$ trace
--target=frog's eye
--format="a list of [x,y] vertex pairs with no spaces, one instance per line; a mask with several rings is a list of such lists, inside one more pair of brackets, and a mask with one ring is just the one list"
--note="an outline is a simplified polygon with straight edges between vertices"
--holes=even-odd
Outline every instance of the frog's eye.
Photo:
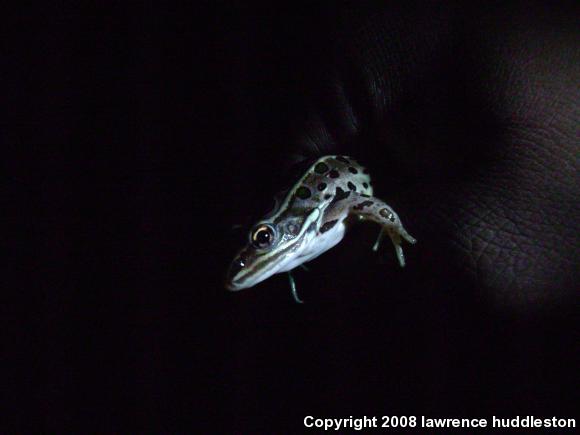
[[262,224],[253,230],[251,236],[251,243],[257,248],[266,248],[270,246],[274,240],[274,236],[275,236],[273,228],[270,225]]

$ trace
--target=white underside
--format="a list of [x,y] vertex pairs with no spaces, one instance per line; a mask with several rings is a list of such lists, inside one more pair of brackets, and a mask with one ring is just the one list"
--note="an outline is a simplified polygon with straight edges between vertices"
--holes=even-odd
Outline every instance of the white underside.
[[333,228],[322,234],[316,237],[312,237],[303,245],[302,249],[285,262],[276,273],[280,273],[289,271],[317,257],[330,249],[339,243],[343,239],[345,232],[345,226],[343,222],[338,222]]

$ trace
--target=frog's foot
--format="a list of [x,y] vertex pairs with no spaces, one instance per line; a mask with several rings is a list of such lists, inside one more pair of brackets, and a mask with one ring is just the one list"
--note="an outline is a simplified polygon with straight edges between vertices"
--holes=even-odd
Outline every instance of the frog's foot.
[[303,303],[303,302],[298,296],[295,281],[290,271],[288,271],[289,282],[294,300],[298,303]]
[[400,219],[393,209],[378,198],[353,194],[349,200],[351,202],[350,209],[350,213],[355,215],[375,222],[381,225],[381,230],[373,247],[373,251],[377,251],[384,236],[384,232],[388,234],[395,247],[396,255],[400,265],[405,266],[405,261],[401,244],[403,239],[412,244],[416,243],[416,240],[406,232]]
[[416,239],[409,235],[401,225],[396,227],[391,227],[383,228],[383,230],[386,230],[389,235],[394,246],[397,258],[401,267],[405,267],[405,260],[401,243],[403,238],[408,242],[412,244],[416,244]]

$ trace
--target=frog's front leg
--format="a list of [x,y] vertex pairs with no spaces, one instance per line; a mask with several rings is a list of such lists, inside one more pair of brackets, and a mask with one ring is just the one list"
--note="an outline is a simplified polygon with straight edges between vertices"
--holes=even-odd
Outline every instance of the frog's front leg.
[[303,302],[299,297],[297,291],[295,282],[294,278],[291,273],[291,271],[286,272],[288,273],[289,281],[292,293],[293,296],[295,301],[298,303],[303,303]]
[[401,267],[405,266],[405,261],[401,244],[403,239],[412,244],[416,243],[416,240],[411,236],[405,230],[399,217],[392,208],[378,198],[365,196],[357,194],[352,194],[350,201],[351,205],[349,214],[379,223],[382,226],[381,231],[373,249],[376,250],[384,232],[388,234],[395,248],[396,254]]

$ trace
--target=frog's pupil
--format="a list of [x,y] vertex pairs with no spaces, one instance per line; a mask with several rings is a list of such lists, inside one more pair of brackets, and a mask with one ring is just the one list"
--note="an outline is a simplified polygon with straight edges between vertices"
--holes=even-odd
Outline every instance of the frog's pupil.
[[267,244],[270,242],[271,236],[270,232],[268,230],[264,229],[263,230],[259,230],[256,235],[256,241],[260,244]]

